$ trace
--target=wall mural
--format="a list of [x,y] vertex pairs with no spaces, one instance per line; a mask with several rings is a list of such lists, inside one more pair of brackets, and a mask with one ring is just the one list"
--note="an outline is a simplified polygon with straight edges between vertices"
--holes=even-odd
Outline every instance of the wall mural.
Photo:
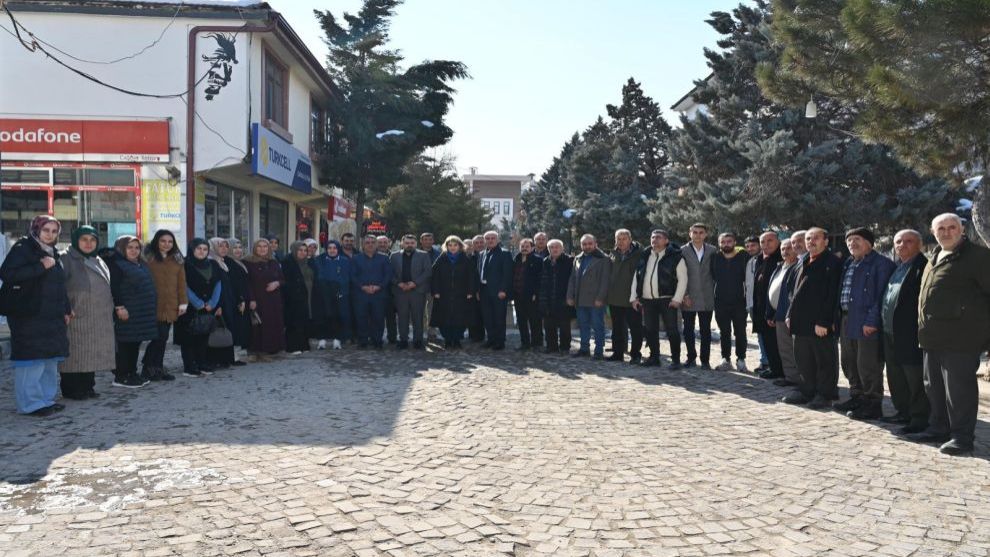
[[202,54],[202,60],[211,64],[207,74],[206,100],[211,100],[220,93],[221,89],[230,83],[232,72],[232,65],[237,63],[235,41],[235,34],[211,33],[204,36],[213,39],[217,42],[217,48],[210,54]]

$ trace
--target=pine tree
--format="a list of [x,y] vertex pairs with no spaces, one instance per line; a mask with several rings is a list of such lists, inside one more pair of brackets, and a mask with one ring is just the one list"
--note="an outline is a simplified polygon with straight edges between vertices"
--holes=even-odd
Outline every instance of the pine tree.
[[527,236],[531,236],[540,231],[544,231],[550,236],[566,241],[570,224],[564,214],[568,208],[561,182],[561,175],[564,166],[569,159],[580,140],[579,134],[575,133],[568,142],[564,144],[559,155],[554,158],[551,164],[534,186],[523,192],[521,199],[524,217],[522,227],[522,233]]
[[707,22],[723,36],[718,43],[721,51],[704,50],[713,77],[698,83],[697,100],[708,108],[693,121],[682,118],[682,125],[670,142],[671,163],[665,177],[669,186],[661,189],[652,214],[656,221],[681,232],[694,221],[706,222],[721,230],[750,233],[770,228],[794,229],[815,225],[838,231],[851,226],[867,225],[888,233],[902,226],[920,226],[935,208],[948,207],[945,182],[922,178],[893,159],[885,147],[865,144],[849,132],[853,115],[840,104],[826,100],[819,104],[820,121],[805,118],[802,109],[778,105],[763,96],[755,75],[759,64],[776,58],[780,53],[770,40],[770,14],[767,2],[757,1],[755,6],[741,5],[731,13],[715,12]]
[[[925,175],[947,177],[960,185],[967,177],[990,170],[990,79],[986,78],[990,60],[987,38],[990,27],[990,3],[984,0],[934,1],[901,0],[774,0],[773,34],[780,43],[779,55],[763,63],[759,72],[761,86],[771,98],[797,107],[810,99],[833,99],[854,116],[855,132],[872,141],[891,145],[900,159]],[[972,219],[984,241],[990,242],[990,180],[985,179],[977,190]]]
[[403,59],[399,51],[388,49],[390,21],[402,0],[365,0],[358,14],[343,13],[344,26],[330,11],[314,11],[325,34],[328,48],[327,69],[340,92],[332,110],[337,132],[319,161],[324,176],[328,176],[333,183],[354,194],[359,208],[365,206],[367,195],[377,198],[391,186],[400,183],[404,166],[427,148],[445,144],[454,132],[443,122],[453,98],[452,80],[468,77],[465,65],[454,61],[426,61],[401,70]]

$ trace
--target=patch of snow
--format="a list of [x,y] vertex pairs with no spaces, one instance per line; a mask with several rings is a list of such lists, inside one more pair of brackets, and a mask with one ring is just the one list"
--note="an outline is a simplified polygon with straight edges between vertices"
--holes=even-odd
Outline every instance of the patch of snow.
[[387,136],[399,136],[405,134],[405,132],[401,130],[393,130],[395,129],[382,132],[376,134],[376,138],[380,140]]
[[575,209],[565,209],[562,213],[562,217],[569,219],[573,217],[577,212]]
[[956,208],[957,211],[965,211],[973,209],[973,201],[965,198],[963,198],[958,200],[958,204]]
[[430,128],[434,127],[435,124],[434,123],[430,121],[425,120],[420,123],[425,127]]
[[964,187],[965,191],[970,192],[974,192],[981,183],[984,176],[980,175],[981,176],[975,176],[964,180]]

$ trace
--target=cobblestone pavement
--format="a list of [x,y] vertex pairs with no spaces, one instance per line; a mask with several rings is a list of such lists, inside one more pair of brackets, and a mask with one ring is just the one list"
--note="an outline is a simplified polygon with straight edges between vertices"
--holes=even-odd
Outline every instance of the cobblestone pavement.
[[45,420],[14,415],[9,373],[0,384],[0,555],[297,555],[330,556],[497,555],[692,556],[717,555],[969,556],[990,554],[990,425],[982,412],[976,454],[970,458],[947,458],[932,447],[901,441],[886,427],[776,403],[784,391],[752,376],[699,370],[677,372],[514,352],[491,353],[474,348],[462,353],[366,352],[316,352],[222,372],[205,379],[184,378],[134,391],[109,388],[109,376],[99,377],[100,400],[67,403],[65,412]]

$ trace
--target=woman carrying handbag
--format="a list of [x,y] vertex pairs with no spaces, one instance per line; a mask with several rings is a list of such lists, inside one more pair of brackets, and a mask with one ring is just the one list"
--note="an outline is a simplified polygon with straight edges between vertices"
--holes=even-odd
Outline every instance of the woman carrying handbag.
[[206,358],[209,336],[216,325],[216,317],[222,316],[222,310],[218,306],[222,294],[221,271],[217,263],[209,258],[209,244],[203,238],[195,238],[190,242],[185,265],[187,292],[190,309],[178,320],[175,332],[175,343],[180,345],[184,369],[183,375],[190,377],[200,377],[212,374],[213,370]]

